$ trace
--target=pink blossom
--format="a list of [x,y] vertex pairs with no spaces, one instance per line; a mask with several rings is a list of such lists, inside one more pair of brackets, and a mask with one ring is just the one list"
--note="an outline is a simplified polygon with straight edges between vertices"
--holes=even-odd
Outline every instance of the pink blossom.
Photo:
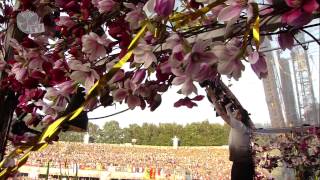
[[175,4],[175,0],[155,0],[155,3],[154,10],[159,16],[166,17],[170,15],[173,10]]
[[74,82],[72,81],[68,81],[55,85],[55,87],[51,87],[47,88],[47,91],[45,95],[45,98],[51,100],[55,99],[58,96],[62,96],[66,98],[69,98],[70,94],[71,94],[75,91],[76,87]]
[[315,0],[285,0],[285,1],[289,7],[293,8],[292,10],[282,15],[282,22],[290,25],[293,26],[299,27],[304,25],[310,22],[311,20],[312,13],[319,8],[319,5],[317,1]]
[[21,65],[23,64],[21,63],[15,63],[12,68],[11,71],[11,73],[15,75],[16,80],[20,81],[21,82],[26,78],[27,74],[27,69]]
[[128,90],[124,88],[120,88],[116,90],[113,92],[114,101],[116,101],[120,102],[124,100],[127,96],[128,94]]
[[247,1],[241,0],[230,0],[229,3],[230,5],[226,7],[221,10],[220,11],[218,15],[218,20],[221,21],[230,21],[230,20],[235,18],[236,20],[240,15],[240,14],[247,6]]
[[176,46],[172,48],[172,53],[170,57],[169,58],[169,63],[172,68],[176,68],[180,66],[181,64],[182,66],[183,60],[186,54],[184,49],[182,45],[181,44],[177,44]]
[[44,61],[41,57],[37,56],[39,57],[34,58],[30,61],[28,65],[29,69],[33,69],[42,70],[42,66]]
[[56,23],[57,26],[64,26],[68,28],[72,28],[76,23],[68,16],[60,16],[58,21]]
[[188,77],[187,75],[180,72],[176,69],[174,69],[173,74],[175,74],[177,77],[174,78],[172,82],[173,85],[181,85],[182,83],[181,92],[182,94],[186,95],[186,96],[191,94],[192,93],[198,94],[197,93],[197,89],[195,85],[194,86],[192,77]]
[[177,33],[172,33],[166,40],[166,44],[168,47],[168,48],[172,49],[176,46],[182,43],[182,39],[180,37]]
[[70,78],[73,80],[80,83],[85,86],[86,91],[89,91],[90,89],[94,84],[95,80],[99,79],[99,76],[96,71],[90,68],[90,64],[89,63],[81,64],[83,63],[77,60],[70,60],[68,63],[69,66],[71,70],[75,70],[71,73]]
[[145,19],[145,15],[143,13],[142,9],[143,5],[142,3],[138,3],[138,5],[134,5],[133,3],[125,3],[124,1],[124,6],[132,10],[126,14],[125,20],[130,23],[130,29],[132,29],[134,30],[139,28],[140,27],[140,23]]
[[94,7],[98,8],[99,12],[102,13],[109,12],[113,10],[116,4],[117,3],[112,0],[92,0],[92,5],[93,3]]
[[50,83],[51,85],[55,85],[63,82],[67,80],[66,73],[63,69],[56,69],[58,68],[50,70],[49,77],[50,75]]
[[198,76],[199,74],[200,73],[204,73],[200,71],[202,63],[204,63],[210,65],[210,66],[218,62],[218,60],[216,56],[215,56],[213,52],[205,50],[209,47],[210,42],[208,41],[199,40],[197,41],[196,41],[192,48],[191,52],[186,55],[183,63],[186,64],[186,68],[185,73],[190,76],[191,76],[192,73],[194,76]]
[[106,55],[106,51],[105,47],[109,46],[109,45],[111,41],[105,38],[105,36],[103,36],[101,37],[96,34],[97,33],[91,32],[89,34],[82,36],[82,51],[85,53],[89,55],[89,60],[95,60],[100,57],[104,57]]
[[134,109],[136,106],[140,106],[142,103],[139,96],[138,95],[135,91],[137,88],[137,86],[129,79],[127,79],[120,88],[116,89],[112,94],[115,101],[122,102],[124,99],[128,105],[128,106],[130,109]]
[[89,72],[79,71],[74,71],[70,76],[71,79],[75,81],[79,82],[85,86],[86,91],[89,91],[94,84],[95,82],[95,80],[99,79],[99,75],[97,74],[95,70],[90,70]]
[[166,44],[168,47],[166,48],[172,49],[172,52],[170,57],[169,58],[169,64],[166,65],[170,65],[173,68],[175,68],[181,65],[183,60],[186,53],[184,48],[182,44],[182,39],[177,35],[179,34],[174,33],[171,35],[166,40]]
[[[185,55],[179,66],[179,61],[175,64],[175,60],[169,60],[172,68],[171,71],[176,76],[172,82],[173,85],[181,85],[182,83],[181,92],[182,94],[187,95],[191,94],[193,92],[197,94],[197,89],[193,82],[194,81],[202,82],[206,79],[210,78],[211,73],[212,71],[211,66],[219,61],[212,51],[206,51],[209,46],[209,41],[205,41],[199,40],[193,46],[191,52]],[[180,45],[175,47],[181,47]],[[175,55],[174,51],[172,55]]]
[[224,45],[223,43],[215,45],[213,48],[213,51],[218,58],[219,60],[217,69],[219,73],[231,76],[235,79],[237,80],[241,77],[241,73],[244,69],[245,68],[240,59],[238,56],[240,50],[239,47],[238,42],[234,42],[230,41],[227,45]]
[[248,58],[248,59],[250,63],[252,68],[259,78],[259,79],[264,78],[267,76],[268,72],[266,61],[263,54],[261,54],[257,52],[253,52]]
[[143,63],[145,68],[149,68],[152,63],[157,61],[157,59],[155,55],[153,53],[153,46],[148,45],[145,41],[140,41],[140,42],[137,46],[133,51],[134,57],[134,62],[139,63]]

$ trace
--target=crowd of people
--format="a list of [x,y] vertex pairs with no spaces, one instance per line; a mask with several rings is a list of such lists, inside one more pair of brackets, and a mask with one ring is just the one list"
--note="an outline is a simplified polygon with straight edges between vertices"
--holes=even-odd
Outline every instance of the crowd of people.
[[180,147],[176,149],[172,147],[119,145],[103,144],[92,143],[88,144],[69,142],[58,142],[47,147],[44,151],[33,153],[28,161],[26,165],[28,166],[47,167],[48,162],[50,162],[50,167],[61,168],[74,168],[96,170],[132,172],[144,172],[147,168],[156,174],[168,177],[172,176],[174,174],[178,174],[190,176],[193,179],[218,179],[216,180],[230,179],[230,174],[231,164],[228,158],[228,149],[219,147]]

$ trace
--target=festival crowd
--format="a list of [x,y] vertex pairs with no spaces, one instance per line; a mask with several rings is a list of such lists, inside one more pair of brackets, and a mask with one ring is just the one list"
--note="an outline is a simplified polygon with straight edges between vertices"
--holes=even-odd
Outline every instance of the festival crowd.
[[180,147],[176,149],[172,147],[146,146],[118,145],[92,143],[88,144],[69,142],[58,142],[47,147],[44,151],[33,153],[26,164],[27,166],[46,167],[50,160],[50,167],[70,169],[76,168],[86,170],[95,170],[127,172],[144,172],[146,168],[154,173],[168,178],[174,174],[186,175],[193,179],[208,179],[221,180],[230,179],[230,174],[231,164],[228,158],[228,149],[223,147]]

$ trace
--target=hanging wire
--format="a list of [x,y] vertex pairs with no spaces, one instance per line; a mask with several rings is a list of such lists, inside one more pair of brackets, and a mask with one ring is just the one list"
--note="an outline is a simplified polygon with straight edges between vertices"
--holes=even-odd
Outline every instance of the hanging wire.
[[90,120],[96,120],[110,117],[121,113],[125,112],[129,110],[129,108],[126,109],[121,111],[111,114],[104,116],[99,117],[87,118]]

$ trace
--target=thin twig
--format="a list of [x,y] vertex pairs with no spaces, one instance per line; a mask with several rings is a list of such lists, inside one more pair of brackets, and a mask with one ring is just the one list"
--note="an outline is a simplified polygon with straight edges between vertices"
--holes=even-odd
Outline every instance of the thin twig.
[[105,118],[113,116],[127,111],[130,109],[128,108],[126,109],[121,111],[111,114],[105,116],[90,118],[87,119],[91,120],[96,120]]
[[289,31],[298,30],[300,30],[313,27],[318,26],[320,25],[320,23],[316,23],[318,24],[314,24],[306,26],[305,26],[298,28],[294,28],[290,29],[282,30],[276,32],[264,33],[260,33],[261,36],[266,36],[278,34],[285,33]]
[[318,43],[319,46],[320,44],[320,43],[318,39],[309,32],[304,29],[301,29],[301,31],[302,31],[309,35],[314,41]]

